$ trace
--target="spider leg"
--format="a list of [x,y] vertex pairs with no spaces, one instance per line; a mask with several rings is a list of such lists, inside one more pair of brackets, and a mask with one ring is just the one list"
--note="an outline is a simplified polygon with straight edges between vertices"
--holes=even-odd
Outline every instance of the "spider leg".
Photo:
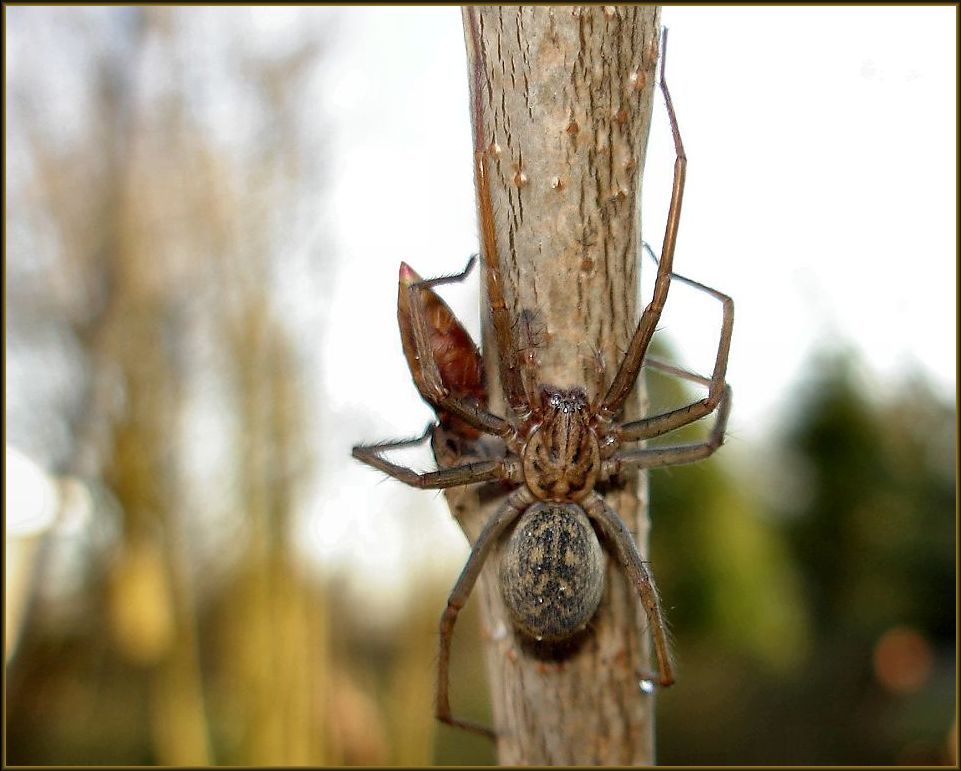
[[662,361],[651,357],[646,357],[644,366],[705,386],[710,386],[712,382],[711,379],[695,373],[691,371]]
[[525,308],[521,313],[518,322],[521,343],[516,345],[519,355],[517,363],[520,370],[526,401],[526,405],[529,405],[527,414],[532,416],[539,414],[540,410],[537,349],[542,343],[543,330],[537,330],[534,326],[535,313]]
[[[709,380],[679,368],[657,362],[648,362],[658,369],[708,386],[709,390],[706,397],[683,407],[623,425],[617,433],[621,441],[631,441],[655,437],[695,421],[711,413],[720,401],[724,388],[734,320],[733,300],[728,296],[710,287],[674,273],[672,278],[708,294],[721,302],[723,312],[720,338],[712,376]],[[645,242],[644,247],[656,261],[656,256]]]
[[674,681],[673,667],[665,622],[662,616],[654,577],[640,556],[632,535],[621,518],[607,504],[597,492],[592,492],[582,505],[586,512],[597,524],[613,545],[628,577],[635,587],[643,603],[649,623],[660,675],[659,681],[662,686],[670,686]]
[[494,480],[511,479],[519,476],[519,472],[513,471],[515,465],[506,460],[481,461],[419,474],[411,469],[391,462],[382,457],[381,452],[414,446],[423,442],[431,435],[433,424],[429,424],[425,432],[416,438],[355,446],[352,451],[353,457],[411,486],[423,489],[438,489]]
[[418,445],[427,442],[431,437],[436,424],[432,421],[427,423],[423,432],[418,436],[408,439],[390,440],[380,443],[359,446],[370,450],[393,449],[401,449]]
[[478,258],[478,254],[471,254],[467,263],[462,271],[455,274],[427,279],[416,282],[417,285],[424,288],[432,288],[440,285],[452,283],[458,283],[464,280],[471,272]]
[[433,354],[427,317],[421,292],[433,285],[458,280],[469,271],[473,263],[473,257],[461,275],[413,283],[407,287],[412,329],[417,354],[416,359],[419,366],[412,370],[417,388],[430,403],[455,415],[482,432],[506,438],[514,431],[506,420],[488,411],[475,401],[462,398],[453,394],[444,386],[441,374]]
[[704,442],[670,446],[621,450],[608,460],[603,461],[601,477],[607,479],[628,467],[651,468],[687,464],[706,458],[713,454],[723,441],[731,403],[731,390],[729,386],[725,386],[718,406],[716,420],[708,439]]
[[486,726],[452,717],[449,696],[449,672],[450,650],[454,626],[459,612],[465,605],[492,547],[503,532],[536,500],[526,487],[521,487],[513,492],[490,518],[474,543],[467,561],[449,596],[448,602],[440,620],[439,628],[440,644],[438,663],[438,677],[436,687],[436,717],[445,723],[494,739],[496,733]]
[[511,334],[511,322],[504,294],[488,176],[488,153],[485,143],[484,113],[482,99],[487,90],[486,57],[482,47],[476,14],[469,5],[463,10],[469,29],[467,41],[475,53],[470,59],[473,63],[473,101],[471,107],[473,122],[475,169],[478,209],[487,298],[497,351],[500,378],[508,406],[514,415],[526,417],[531,407],[526,396],[523,375]]
[[665,77],[667,30],[662,31],[661,53],[662,61],[659,85],[664,95],[676,153],[671,200],[661,252],[662,257],[658,267],[652,299],[643,312],[623,360],[604,398],[598,413],[601,420],[609,420],[617,414],[634,387],[652,337],[666,301],[672,277],[672,268],[685,181],[687,161],[672,102]]

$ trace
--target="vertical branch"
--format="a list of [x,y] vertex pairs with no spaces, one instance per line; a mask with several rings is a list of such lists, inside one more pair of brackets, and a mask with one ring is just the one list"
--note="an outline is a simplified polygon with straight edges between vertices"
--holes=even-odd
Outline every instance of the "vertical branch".
[[[534,348],[540,381],[562,387],[582,383],[593,397],[604,392],[628,344],[637,321],[640,173],[643,169],[655,78],[659,12],[656,6],[470,7],[464,11],[476,152],[487,157],[477,186],[480,205],[490,196],[493,226],[482,225],[484,260],[498,260],[504,285],[494,288],[503,304],[518,348]],[[653,762],[653,699],[640,684],[650,673],[646,617],[615,560],[609,557],[605,598],[586,638],[563,659],[543,661],[526,652],[512,631],[498,589],[499,553],[492,555],[477,589],[481,604],[499,757],[502,764],[649,764]],[[643,556],[647,549],[646,479],[632,476],[604,492],[633,533]],[[451,490],[447,499],[472,542],[492,508],[473,491]],[[489,313],[482,311],[485,361],[493,411],[503,414],[506,409]],[[624,406],[627,419],[640,415],[641,396],[636,391]],[[521,340],[519,319],[529,319],[530,339]],[[598,360],[605,364],[606,377],[598,373]],[[451,688],[456,712],[457,683]]]

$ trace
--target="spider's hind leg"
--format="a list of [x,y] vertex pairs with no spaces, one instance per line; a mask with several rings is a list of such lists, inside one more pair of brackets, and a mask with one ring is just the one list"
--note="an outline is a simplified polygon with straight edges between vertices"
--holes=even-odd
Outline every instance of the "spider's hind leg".
[[460,611],[466,603],[493,545],[497,542],[498,538],[535,500],[525,486],[513,492],[487,522],[474,543],[467,561],[451,592],[439,626],[440,644],[438,660],[438,674],[436,686],[436,718],[448,724],[493,739],[497,736],[492,730],[484,726],[454,717],[451,710],[449,694],[449,672],[450,652],[454,626]]
[[662,686],[671,686],[675,678],[666,624],[662,616],[659,598],[653,575],[639,553],[632,535],[622,520],[597,492],[590,495],[583,504],[584,509],[612,544],[624,570],[640,597],[647,616],[660,676],[659,681]]

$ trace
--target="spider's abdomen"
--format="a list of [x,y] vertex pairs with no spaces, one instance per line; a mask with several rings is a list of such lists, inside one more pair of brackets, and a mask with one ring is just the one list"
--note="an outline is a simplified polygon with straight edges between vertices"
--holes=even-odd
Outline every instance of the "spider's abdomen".
[[554,642],[564,640],[580,630],[591,620],[600,602],[604,583],[604,556],[597,538],[584,511],[576,504],[536,503],[528,509],[517,524],[508,542],[501,565],[501,587],[504,600],[516,629],[534,640]]

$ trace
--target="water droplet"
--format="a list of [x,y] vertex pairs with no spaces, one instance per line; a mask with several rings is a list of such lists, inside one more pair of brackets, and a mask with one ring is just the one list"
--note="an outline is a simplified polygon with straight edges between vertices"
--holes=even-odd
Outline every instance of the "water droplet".
[[656,687],[654,682],[650,679],[644,678],[639,681],[639,687],[642,693],[649,694],[654,693]]

